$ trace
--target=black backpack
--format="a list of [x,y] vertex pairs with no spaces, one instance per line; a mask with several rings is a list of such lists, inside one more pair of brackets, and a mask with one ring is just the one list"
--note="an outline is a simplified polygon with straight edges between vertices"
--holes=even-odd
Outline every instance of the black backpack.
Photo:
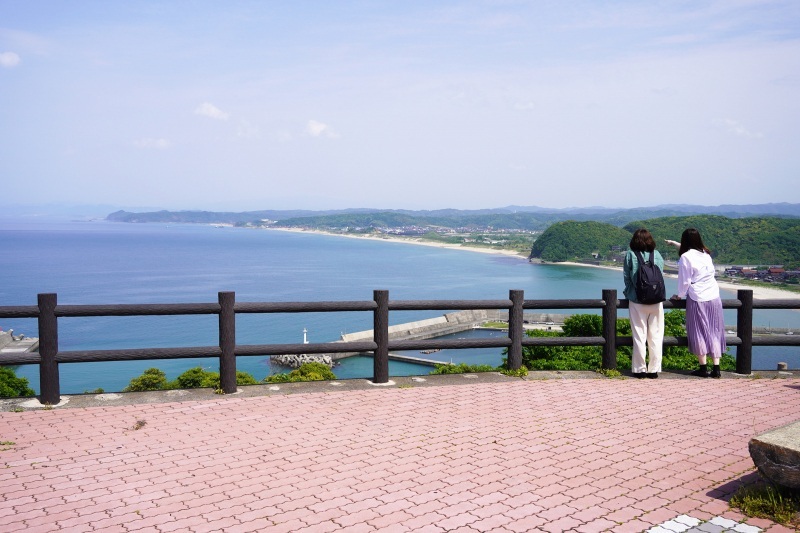
[[654,264],[654,252],[650,254],[649,261],[645,262],[641,252],[635,251],[636,256],[638,260],[638,268],[636,278],[634,281],[636,296],[639,303],[644,304],[655,304],[660,303],[666,300],[666,292],[664,280],[661,270]]

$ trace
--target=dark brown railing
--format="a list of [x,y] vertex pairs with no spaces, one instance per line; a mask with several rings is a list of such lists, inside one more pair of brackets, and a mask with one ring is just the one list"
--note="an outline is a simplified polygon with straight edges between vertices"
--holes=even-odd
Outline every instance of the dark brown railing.
[[[602,299],[524,300],[523,290],[510,290],[508,300],[412,300],[390,301],[388,291],[376,290],[370,301],[282,302],[236,302],[234,292],[219,292],[217,303],[90,305],[58,305],[56,293],[38,294],[38,306],[0,306],[0,318],[38,318],[39,352],[3,355],[0,365],[38,364],[40,368],[40,402],[54,404],[60,402],[59,363],[212,357],[219,358],[221,388],[224,393],[236,392],[236,356],[369,352],[374,354],[373,382],[386,383],[389,377],[388,351],[440,349],[507,348],[510,369],[520,369],[523,346],[602,346],[602,369],[616,369],[616,346],[632,346],[631,337],[616,336],[617,310],[628,307],[628,300],[617,300],[617,290],[602,290]],[[215,314],[219,316],[219,346],[75,351],[58,351],[58,318],[68,317],[186,315]],[[265,313],[344,312],[369,311],[373,313],[373,337],[371,341],[293,344],[236,345],[235,323],[237,314]],[[472,310],[478,309],[508,310],[508,336],[503,338],[439,340],[435,339],[409,340],[389,340],[389,311]],[[737,310],[737,334],[727,336],[727,345],[736,347],[736,373],[751,374],[752,346],[800,346],[800,335],[753,335],[752,318],[754,309],[800,309],[800,300],[754,300],[752,290],[738,290],[737,299],[723,299],[723,308]],[[602,313],[602,337],[527,337],[524,332],[523,313],[525,309],[600,309]],[[664,346],[687,346],[687,337],[664,337]],[[665,301],[664,308],[685,308],[685,301]]]

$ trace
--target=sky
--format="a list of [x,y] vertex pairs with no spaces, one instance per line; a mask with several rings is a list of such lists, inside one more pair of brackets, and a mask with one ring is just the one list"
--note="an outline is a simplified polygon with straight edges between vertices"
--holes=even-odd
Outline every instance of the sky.
[[378,208],[383,209],[480,209],[514,205],[552,207],[642,207],[666,204],[707,205],[800,202],[800,3],[796,0],[620,0],[306,1],[0,0],[0,184],[4,193],[0,205],[98,204],[131,209],[218,210]]

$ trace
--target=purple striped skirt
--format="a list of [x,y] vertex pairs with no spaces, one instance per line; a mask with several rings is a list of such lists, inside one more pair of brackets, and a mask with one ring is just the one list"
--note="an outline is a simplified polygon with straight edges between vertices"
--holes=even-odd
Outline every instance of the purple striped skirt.
[[713,357],[718,357],[726,351],[725,329],[722,303],[720,298],[703,302],[697,302],[690,298],[686,299],[686,325],[689,350],[695,355],[709,355]]

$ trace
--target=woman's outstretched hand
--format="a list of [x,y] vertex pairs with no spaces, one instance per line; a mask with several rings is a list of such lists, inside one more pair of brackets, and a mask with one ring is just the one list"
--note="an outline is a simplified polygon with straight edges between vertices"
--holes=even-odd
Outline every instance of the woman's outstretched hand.
[[665,241],[666,243],[679,248],[680,247],[680,243],[676,241],[667,239],[665,239]]

